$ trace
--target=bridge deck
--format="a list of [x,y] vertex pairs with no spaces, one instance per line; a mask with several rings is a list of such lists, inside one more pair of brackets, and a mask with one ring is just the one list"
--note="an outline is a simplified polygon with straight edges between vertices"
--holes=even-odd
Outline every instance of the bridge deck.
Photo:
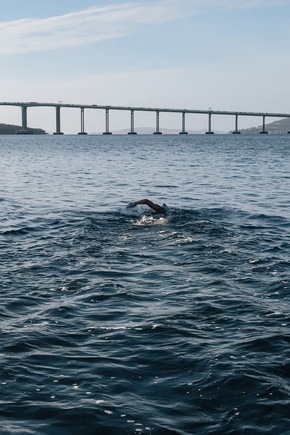
[[170,108],[150,107],[128,106],[95,105],[78,104],[56,103],[27,102],[26,102],[0,102],[0,106],[7,106],[30,107],[60,107],[67,108],[90,109],[115,110],[126,111],[160,112],[182,113],[189,114],[224,115],[243,116],[266,117],[271,117],[286,118],[290,117],[289,113],[261,112],[234,111],[214,110],[210,109],[206,110],[190,109],[178,109]]

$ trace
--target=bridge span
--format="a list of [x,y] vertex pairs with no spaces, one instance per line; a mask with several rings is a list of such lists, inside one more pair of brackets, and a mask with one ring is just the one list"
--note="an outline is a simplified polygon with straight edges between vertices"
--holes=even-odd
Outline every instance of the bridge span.
[[110,111],[128,111],[130,114],[130,130],[128,134],[138,134],[135,130],[135,112],[155,112],[156,116],[156,128],[154,134],[161,134],[159,117],[160,113],[176,113],[181,115],[181,129],[179,134],[189,134],[186,130],[186,114],[202,114],[208,116],[208,129],[205,134],[214,134],[212,127],[212,116],[227,115],[234,117],[234,125],[233,134],[240,134],[238,123],[240,117],[262,117],[262,127],[261,134],[267,134],[266,127],[266,118],[290,118],[290,114],[284,113],[256,112],[234,111],[226,111],[207,109],[209,110],[185,109],[159,108],[153,107],[110,106],[106,105],[67,104],[62,102],[54,103],[28,102],[0,102],[0,106],[15,106],[21,108],[22,122],[22,128],[21,133],[29,133],[28,121],[27,114],[28,108],[35,107],[55,107],[55,130],[54,134],[62,135],[61,126],[61,108],[71,108],[80,110],[80,130],[79,134],[83,135],[87,134],[85,130],[85,110],[103,110],[105,114],[105,131],[102,133],[108,135],[112,134],[110,130]]

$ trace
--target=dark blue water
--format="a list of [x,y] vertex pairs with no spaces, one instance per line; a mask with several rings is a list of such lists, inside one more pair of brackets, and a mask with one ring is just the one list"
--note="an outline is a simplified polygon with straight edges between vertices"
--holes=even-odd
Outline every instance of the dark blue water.
[[[290,434],[290,210],[290,136],[237,136],[227,136],[47,137],[0,137],[0,299],[0,353],[0,433],[60,435],[89,434],[180,434]],[[125,204],[146,197],[158,203],[166,202],[172,209],[167,217],[148,216],[143,206],[128,210]]]

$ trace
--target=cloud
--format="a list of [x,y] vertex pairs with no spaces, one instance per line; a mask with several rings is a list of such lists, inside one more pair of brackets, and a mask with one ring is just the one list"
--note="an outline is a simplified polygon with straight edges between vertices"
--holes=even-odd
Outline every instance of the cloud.
[[[5,22],[0,20],[0,55],[7,55],[79,47],[109,39],[118,38],[133,34],[143,26],[159,24],[185,16],[202,13],[211,8],[221,8],[225,9],[261,7],[273,4],[273,0],[152,0],[148,1],[127,2],[100,7],[93,7],[83,10],[47,18],[28,18]],[[280,3],[279,0],[275,0],[275,4]]]
[[61,49],[71,47],[78,47],[108,39],[121,37],[132,34],[142,25],[159,24],[174,19],[182,14],[176,1],[159,1],[154,2],[126,3],[120,5],[114,4],[103,7],[93,7],[80,11],[58,16],[48,18],[38,19],[27,18],[8,22],[0,22],[0,55],[5,55],[50,50]]

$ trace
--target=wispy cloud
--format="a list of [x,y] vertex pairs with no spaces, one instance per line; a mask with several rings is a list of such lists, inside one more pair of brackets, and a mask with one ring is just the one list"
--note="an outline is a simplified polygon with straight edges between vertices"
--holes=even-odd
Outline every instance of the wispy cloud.
[[157,1],[153,2],[114,4],[104,7],[94,7],[80,11],[59,16],[41,19],[33,19],[29,18],[7,22],[0,22],[0,55],[31,52],[66,48],[69,47],[78,47],[108,39],[126,36],[131,34],[143,25],[162,23],[175,18],[181,14],[181,12],[177,2],[171,1]]
[[[264,6],[272,4],[274,0],[154,0],[148,1],[128,2],[101,7],[94,7],[79,11],[49,18],[28,18],[6,22],[0,21],[0,55],[5,55],[79,47],[109,39],[118,38],[133,34],[138,31],[140,27],[155,24],[161,24],[185,16],[201,13],[210,8],[248,8]],[[275,4],[279,3],[284,0],[275,0]]]

